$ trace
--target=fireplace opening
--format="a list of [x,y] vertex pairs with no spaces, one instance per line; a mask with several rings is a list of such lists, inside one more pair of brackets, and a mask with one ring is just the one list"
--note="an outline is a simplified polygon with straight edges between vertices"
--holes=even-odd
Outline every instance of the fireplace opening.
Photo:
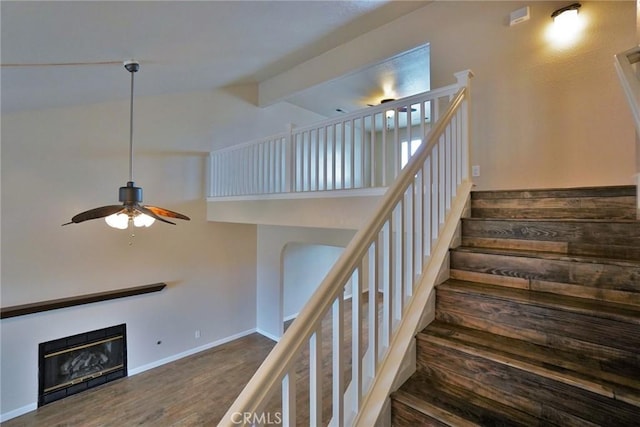
[[102,329],[88,332],[39,344],[39,384],[38,407],[99,385],[127,376],[126,325],[122,324]]

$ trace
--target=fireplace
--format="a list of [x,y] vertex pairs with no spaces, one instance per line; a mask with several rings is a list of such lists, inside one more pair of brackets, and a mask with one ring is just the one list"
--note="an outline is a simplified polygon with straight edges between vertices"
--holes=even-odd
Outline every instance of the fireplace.
[[127,376],[126,324],[119,325],[84,333],[39,344],[39,382],[38,407],[99,385]]

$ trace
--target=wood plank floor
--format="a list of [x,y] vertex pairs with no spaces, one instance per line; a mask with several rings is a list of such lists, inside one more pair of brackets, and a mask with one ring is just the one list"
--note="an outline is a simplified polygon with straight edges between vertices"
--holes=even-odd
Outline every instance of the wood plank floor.
[[[99,427],[106,426],[158,426],[163,427],[216,426],[276,343],[261,335],[255,333],[239,339],[133,376],[118,380],[44,406],[32,412],[2,423],[2,427],[65,426]],[[331,349],[332,326],[331,310],[323,320],[323,422],[330,420],[332,411],[332,372]],[[308,403],[309,369],[307,344],[296,366],[298,396],[297,425],[308,425],[309,414]],[[344,326],[345,342],[350,342],[351,330],[351,300],[346,300],[344,306]],[[265,413],[271,413],[274,420],[281,407],[281,394],[275,393]],[[345,384],[350,382],[351,351],[349,345],[345,350]],[[363,333],[366,338],[367,322],[364,315],[363,324]],[[366,313],[366,303],[361,312]],[[363,347],[368,346],[365,338]]]
[[1,424],[7,427],[45,426],[127,426],[138,425],[161,426],[211,426],[216,425],[275,344],[272,340],[255,333],[242,338],[136,375],[125,378],[52,403]]

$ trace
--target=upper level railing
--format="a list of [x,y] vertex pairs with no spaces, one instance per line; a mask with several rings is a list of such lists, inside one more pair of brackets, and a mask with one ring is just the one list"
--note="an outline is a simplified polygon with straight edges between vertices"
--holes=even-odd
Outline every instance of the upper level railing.
[[640,45],[623,52],[616,55],[614,64],[627,100],[631,109],[638,135],[640,135]]
[[[471,71],[456,74],[459,83],[449,105],[430,131],[421,125],[416,137],[422,139],[428,136],[389,187],[371,219],[355,236],[315,292],[223,418],[219,425],[260,424],[269,418],[281,420],[284,426],[308,425],[374,425],[366,421],[358,421],[364,412],[368,416],[382,408],[380,401],[372,402],[371,392],[394,376],[387,371],[392,347],[397,341],[398,331],[403,330],[410,312],[407,308],[418,298],[426,302],[424,284],[440,268],[429,261],[437,247],[440,261],[445,258],[448,245],[443,249],[438,239],[443,231],[456,228],[445,224],[452,206],[456,206],[457,218],[461,214],[460,199],[467,199],[471,186],[469,180],[468,85]],[[325,161],[347,173],[334,181],[346,186],[376,182],[384,176],[371,173],[357,174],[358,155]],[[300,180],[293,188],[312,191],[326,188],[320,176],[333,178],[333,169],[321,165],[322,155],[310,171],[293,169]],[[300,159],[320,151],[311,138],[291,152]],[[349,152],[351,144],[330,147],[330,152]],[[418,105],[417,110],[425,113],[424,102],[413,99],[405,105]],[[318,126],[295,131],[295,135],[314,133]],[[388,388],[382,387],[383,391],[376,394],[386,400]],[[356,116],[351,116],[340,123],[352,123]],[[348,288],[351,300],[344,300]],[[325,394],[330,390],[331,399],[325,399]],[[327,348],[332,363],[327,363]],[[365,150],[363,155],[375,157]],[[309,408],[304,413],[298,408]],[[326,336],[329,328],[331,337]]]
[[288,132],[212,152],[210,156],[210,174],[209,197],[247,196],[269,194],[386,187],[392,182],[439,117],[441,109],[447,105],[460,85],[457,84],[350,113],[312,125],[292,129]]

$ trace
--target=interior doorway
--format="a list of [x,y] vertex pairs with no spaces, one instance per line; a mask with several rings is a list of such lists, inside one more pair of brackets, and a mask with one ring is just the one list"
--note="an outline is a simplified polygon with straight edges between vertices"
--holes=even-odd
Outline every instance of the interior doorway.
[[283,319],[285,323],[295,318],[325,277],[343,251],[344,247],[317,244],[299,243],[288,243],[282,253],[283,306]]

